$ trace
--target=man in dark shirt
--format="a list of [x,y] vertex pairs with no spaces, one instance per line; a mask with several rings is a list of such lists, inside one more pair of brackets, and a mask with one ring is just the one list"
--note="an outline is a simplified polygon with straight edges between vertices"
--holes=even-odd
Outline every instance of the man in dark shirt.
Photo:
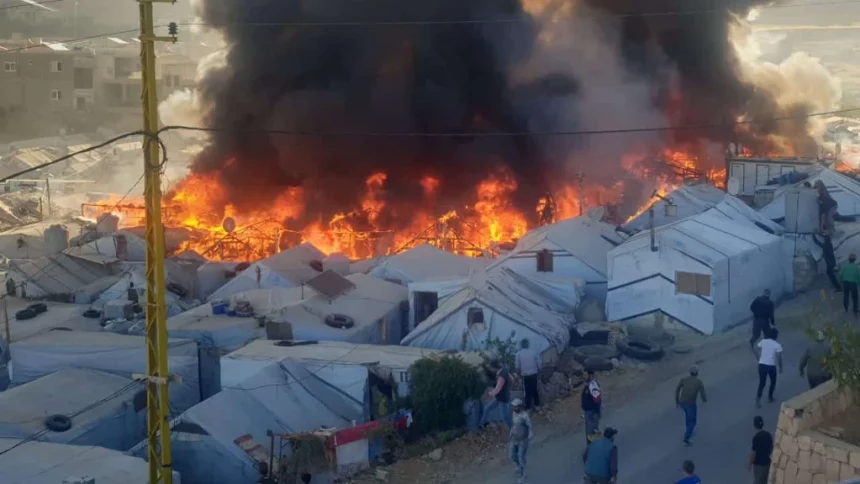
[[770,298],[770,293],[769,289],[765,289],[761,296],[757,297],[751,304],[750,309],[753,315],[753,321],[752,336],[750,340],[750,346],[753,347],[760,337],[762,332],[767,328],[775,324],[774,313],[774,305]]
[[618,453],[617,448],[614,442],[614,437],[618,432],[614,429],[608,426],[604,431],[602,436],[596,439],[587,447],[583,456],[583,460],[585,465],[585,478],[584,480],[586,484],[616,484],[618,469]]
[[823,250],[823,259],[825,262],[826,268],[826,272],[836,292],[841,292],[842,288],[840,283],[836,276],[836,262],[833,244],[830,235],[826,232],[821,232],[822,239],[820,242],[815,233],[813,236],[813,241]]
[[773,450],[773,438],[771,434],[763,429],[764,422],[761,416],[754,417],[754,427],[757,431],[752,440],[752,449],[748,466],[749,470],[754,476],[754,484],[767,484],[770,465],[771,463],[771,454]]

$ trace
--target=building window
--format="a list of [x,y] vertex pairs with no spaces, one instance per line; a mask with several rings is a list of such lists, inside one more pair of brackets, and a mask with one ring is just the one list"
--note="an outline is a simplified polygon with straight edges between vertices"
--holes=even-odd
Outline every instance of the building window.
[[711,296],[711,276],[708,274],[704,274],[676,271],[675,276],[675,290],[676,294],[687,294],[707,297]]
[[553,272],[553,253],[546,249],[540,251],[536,253],[537,272]]
[[179,87],[180,85],[180,76],[178,75],[167,75],[165,79],[166,88],[167,87]]
[[468,309],[468,325],[470,326],[480,324],[484,324],[484,316],[483,309],[479,307],[473,307]]
[[51,61],[51,72],[62,72],[63,68],[63,65],[61,61]]
[[16,72],[17,69],[16,62],[12,61],[6,61],[8,62],[4,62],[4,72]]
[[59,90],[52,90],[51,93],[51,100],[56,101],[58,101],[62,99],[62,92]]

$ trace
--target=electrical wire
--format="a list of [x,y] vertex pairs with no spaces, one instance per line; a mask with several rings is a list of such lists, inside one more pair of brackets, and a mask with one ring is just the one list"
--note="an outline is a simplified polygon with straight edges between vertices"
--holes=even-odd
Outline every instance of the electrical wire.
[[46,0],[41,2],[37,1],[33,3],[26,3],[10,5],[0,5],[0,10],[6,10],[19,8],[32,7],[39,8],[39,6],[69,1],[67,0]]

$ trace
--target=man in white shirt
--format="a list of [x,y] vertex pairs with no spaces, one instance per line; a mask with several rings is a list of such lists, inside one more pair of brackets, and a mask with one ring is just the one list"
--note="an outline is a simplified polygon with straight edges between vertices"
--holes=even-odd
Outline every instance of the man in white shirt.
[[783,370],[782,357],[783,347],[777,342],[778,330],[772,327],[765,329],[765,338],[756,344],[756,355],[758,359],[758,363],[759,382],[756,400],[756,407],[760,409],[762,393],[768,378],[770,379],[770,384],[768,394],[769,402],[774,403],[774,393],[777,377],[777,368],[780,374]]
[[539,373],[541,366],[541,360],[539,355],[534,351],[529,348],[529,340],[524,338],[520,344],[521,349],[516,353],[515,358],[516,370],[523,379],[523,383],[525,396],[524,400],[526,410],[530,410],[533,407],[539,407],[540,403],[538,387]]

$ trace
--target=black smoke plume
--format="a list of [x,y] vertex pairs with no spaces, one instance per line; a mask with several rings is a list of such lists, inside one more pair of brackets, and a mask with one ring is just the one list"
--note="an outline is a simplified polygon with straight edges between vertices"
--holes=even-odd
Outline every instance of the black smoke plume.
[[[618,53],[625,77],[646,81],[651,87],[648,102],[670,124],[711,124],[729,121],[744,113],[774,113],[774,100],[738,80],[736,60],[728,40],[730,23],[760,2],[748,0],[663,0],[646,2],[631,0],[546,1],[542,14],[531,17],[519,0],[435,0],[428,2],[332,0],[203,0],[198,11],[203,21],[222,32],[229,48],[224,66],[209,71],[198,88],[205,110],[205,125],[219,129],[192,168],[199,172],[220,172],[228,188],[228,201],[238,208],[258,208],[292,185],[305,187],[308,221],[356,207],[367,176],[382,171],[388,174],[385,196],[390,208],[379,220],[392,228],[410,223],[413,208],[421,204],[420,178],[428,174],[441,180],[439,198],[455,207],[471,201],[476,184],[502,166],[512,173],[520,186],[515,202],[525,213],[532,213],[538,197],[565,175],[570,153],[585,142],[542,136],[490,137],[480,133],[574,130],[588,127],[588,117],[599,113],[579,112],[583,81],[562,63],[579,63],[579,58],[559,59],[558,70],[544,68],[539,75],[523,75],[539,54],[542,29],[550,16],[563,11],[574,18],[582,12],[600,24],[607,37],[621,38]],[[665,135],[673,143],[706,139],[725,142],[738,135],[734,129],[687,131]],[[360,136],[355,133],[472,133],[476,136]],[[583,170],[604,170],[617,160],[593,160]],[[635,16],[642,13],[709,11],[701,14]],[[293,136],[253,132],[270,129],[307,133]],[[500,21],[496,23],[431,23],[473,19]],[[600,137],[587,143],[624,144],[611,137]],[[764,126],[765,133],[781,127]]]

